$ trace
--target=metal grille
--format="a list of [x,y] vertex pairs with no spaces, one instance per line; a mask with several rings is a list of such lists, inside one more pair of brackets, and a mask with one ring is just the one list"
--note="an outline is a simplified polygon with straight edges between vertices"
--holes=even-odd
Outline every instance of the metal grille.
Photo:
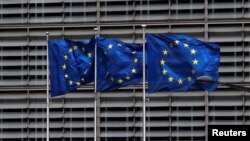
[[[107,38],[114,37],[127,42],[142,43],[142,28],[139,26],[143,23],[148,24],[147,33],[179,33],[192,36],[204,41],[217,42],[221,47],[220,80],[226,82],[232,82],[242,85],[249,85],[250,79],[250,24],[249,19],[250,0],[207,0],[203,1],[197,0],[0,0],[0,141],[18,140],[23,141],[45,141],[46,135],[46,41],[45,31],[50,32],[50,39],[56,39],[67,38],[77,40],[88,40],[94,35],[93,28],[97,26],[100,28],[100,34]],[[146,119],[147,130],[146,135],[148,141],[206,141],[207,137],[206,133],[208,124],[250,124],[250,94],[221,86],[216,92],[207,94],[201,91],[174,93],[164,92],[148,95]],[[105,141],[142,141],[142,94],[141,85],[123,88],[109,93],[102,93],[98,98],[98,140]],[[51,99],[50,123],[51,139],[55,141],[62,141],[94,141],[94,101],[93,84],[81,88],[77,91],[67,95]]]

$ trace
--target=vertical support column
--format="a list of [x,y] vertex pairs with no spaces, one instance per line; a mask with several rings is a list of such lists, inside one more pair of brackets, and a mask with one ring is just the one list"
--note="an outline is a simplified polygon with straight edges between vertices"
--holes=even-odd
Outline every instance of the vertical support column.
[[30,133],[30,90],[27,90],[27,98],[26,96],[27,102],[27,136],[26,141],[30,141],[30,137],[29,139]]
[[[245,25],[246,24],[242,23],[242,28],[241,30],[242,34],[242,38],[241,36],[242,40],[242,49],[243,47],[242,52],[243,62],[242,66],[242,70],[243,82],[245,82],[245,77],[246,79],[245,73],[246,63],[245,65],[246,61],[245,63],[246,55],[245,40]],[[243,93],[242,95],[243,99],[242,97],[243,103],[243,110],[242,108],[243,112],[243,122],[244,126],[246,124],[245,122],[246,118],[245,113],[246,109],[245,111],[245,97],[246,93],[245,91],[241,92]],[[250,55],[250,53],[247,54]]]
[[168,16],[167,23],[170,24],[171,16],[171,1],[169,0],[168,3],[169,8],[168,9]]
[[101,12],[100,8],[101,10],[100,5],[100,0],[96,0],[97,4],[96,6],[97,10],[96,9],[97,14],[96,12],[97,20],[97,24],[99,27],[100,24],[100,22],[101,18],[100,20],[101,16],[100,18],[101,14]]
[[205,18],[205,40],[207,43],[208,39],[208,0],[205,0],[204,4],[205,8],[205,16],[204,14]]
[[[30,75],[30,66],[29,68],[30,64],[29,65],[30,61],[30,57],[29,59],[30,53],[29,55],[30,51],[30,49],[29,45],[30,47],[29,41],[30,43],[30,30],[31,29],[27,28],[27,36],[28,34],[27,39],[27,43],[28,43],[27,47],[27,51],[26,49],[27,53],[27,57],[26,55],[27,59],[27,76],[26,74],[27,80],[27,84],[29,84],[30,80],[29,73]],[[27,108],[28,106],[27,111],[27,116],[28,114],[27,119],[27,141],[31,140],[29,139],[30,129],[30,125],[29,127],[30,123],[30,115],[29,117],[30,113],[30,92],[31,91],[27,90],[27,106],[28,104]]]
[[209,22],[208,21],[208,0],[205,0],[204,3],[205,10],[204,8],[205,12],[204,10],[205,14],[204,12],[205,19],[205,23]]

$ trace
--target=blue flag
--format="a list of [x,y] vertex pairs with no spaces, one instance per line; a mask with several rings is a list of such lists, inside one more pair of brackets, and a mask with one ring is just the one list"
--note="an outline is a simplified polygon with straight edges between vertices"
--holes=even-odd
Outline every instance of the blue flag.
[[168,34],[146,34],[147,42],[146,44],[147,48],[148,70],[148,92],[151,93],[161,91],[184,91],[189,90],[204,89],[209,91],[213,91],[217,88],[217,84],[199,84],[195,82],[195,79],[200,76],[208,76],[217,81],[219,77],[218,69],[220,60],[220,49],[218,45],[211,43],[206,43],[198,40],[194,38],[182,35]]
[[105,39],[101,37],[97,37],[98,57],[97,59],[98,61],[97,65],[98,67],[97,78],[97,90],[98,92],[115,90],[116,89],[130,85],[136,84],[141,82],[142,80],[142,46],[137,44],[128,44],[116,39]]
[[81,41],[79,41],[75,42],[70,40],[64,39],[66,40],[49,40],[48,45],[49,51],[50,77],[51,91],[51,95],[52,97],[62,95],[75,90],[82,85],[88,83],[93,82],[94,78],[94,50],[95,40],[94,38],[88,43]]

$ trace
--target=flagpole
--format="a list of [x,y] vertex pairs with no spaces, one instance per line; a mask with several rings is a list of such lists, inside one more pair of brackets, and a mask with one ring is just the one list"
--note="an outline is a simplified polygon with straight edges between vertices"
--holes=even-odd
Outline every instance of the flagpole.
[[145,81],[146,77],[145,79],[146,75],[146,66],[145,68],[146,64],[145,66],[146,62],[145,53],[146,53],[145,48],[146,41],[145,36],[146,25],[141,25],[141,26],[143,29],[143,141],[146,141],[146,85],[145,87],[146,79]]
[[[97,141],[97,44],[95,41],[95,68],[94,72],[95,70],[94,75],[95,75],[94,80],[94,91],[95,95],[94,108],[94,141]],[[97,34],[98,28],[94,28],[95,39],[97,38]]]
[[46,90],[47,88],[46,103],[47,114],[46,117],[46,141],[49,141],[50,140],[50,136],[48,135],[50,135],[49,130],[49,116],[50,108],[50,104],[49,97],[50,99],[49,88],[49,48],[48,48],[49,34],[51,33],[47,32],[46,31],[47,43],[47,80],[46,85],[47,83]]
[[209,93],[206,89],[205,94],[205,141],[208,141],[208,128],[209,116],[208,118],[209,114],[208,116],[209,112],[208,114],[209,110],[209,105],[208,107],[209,102],[208,95]]

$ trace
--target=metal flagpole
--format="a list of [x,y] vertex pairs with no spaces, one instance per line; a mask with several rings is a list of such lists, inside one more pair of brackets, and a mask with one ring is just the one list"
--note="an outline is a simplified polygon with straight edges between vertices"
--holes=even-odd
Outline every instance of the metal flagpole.
[[146,73],[146,66],[145,68],[146,64],[145,66],[146,62],[145,53],[146,53],[145,48],[146,41],[145,36],[146,25],[141,25],[141,26],[143,29],[143,141],[146,141],[146,85],[145,87],[146,79],[145,81]]
[[209,93],[206,89],[205,94],[205,141],[208,141],[208,123],[209,121],[208,116],[208,111],[209,113],[208,109],[209,110],[208,106],[209,102],[208,95]]
[[46,32],[47,42],[47,85],[46,89],[47,89],[46,106],[47,110],[46,123],[47,121],[46,128],[46,134],[47,132],[46,137],[46,141],[49,141],[50,140],[49,131],[49,116],[50,104],[49,97],[50,99],[49,88],[49,53],[48,49],[49,50],[48,46],[49,36],[50,33],[48,32]]
[[[95,94],[94,109],[94,141],[97,141],[97,43],[95,43],[95,68],[94,72],[95,70],[94,75],[95,75],[94,80],[94,90],[95,88],[94,92]],[[96,40],[98,28],[94,28],[93,31],[94,29],[95,38]]]

